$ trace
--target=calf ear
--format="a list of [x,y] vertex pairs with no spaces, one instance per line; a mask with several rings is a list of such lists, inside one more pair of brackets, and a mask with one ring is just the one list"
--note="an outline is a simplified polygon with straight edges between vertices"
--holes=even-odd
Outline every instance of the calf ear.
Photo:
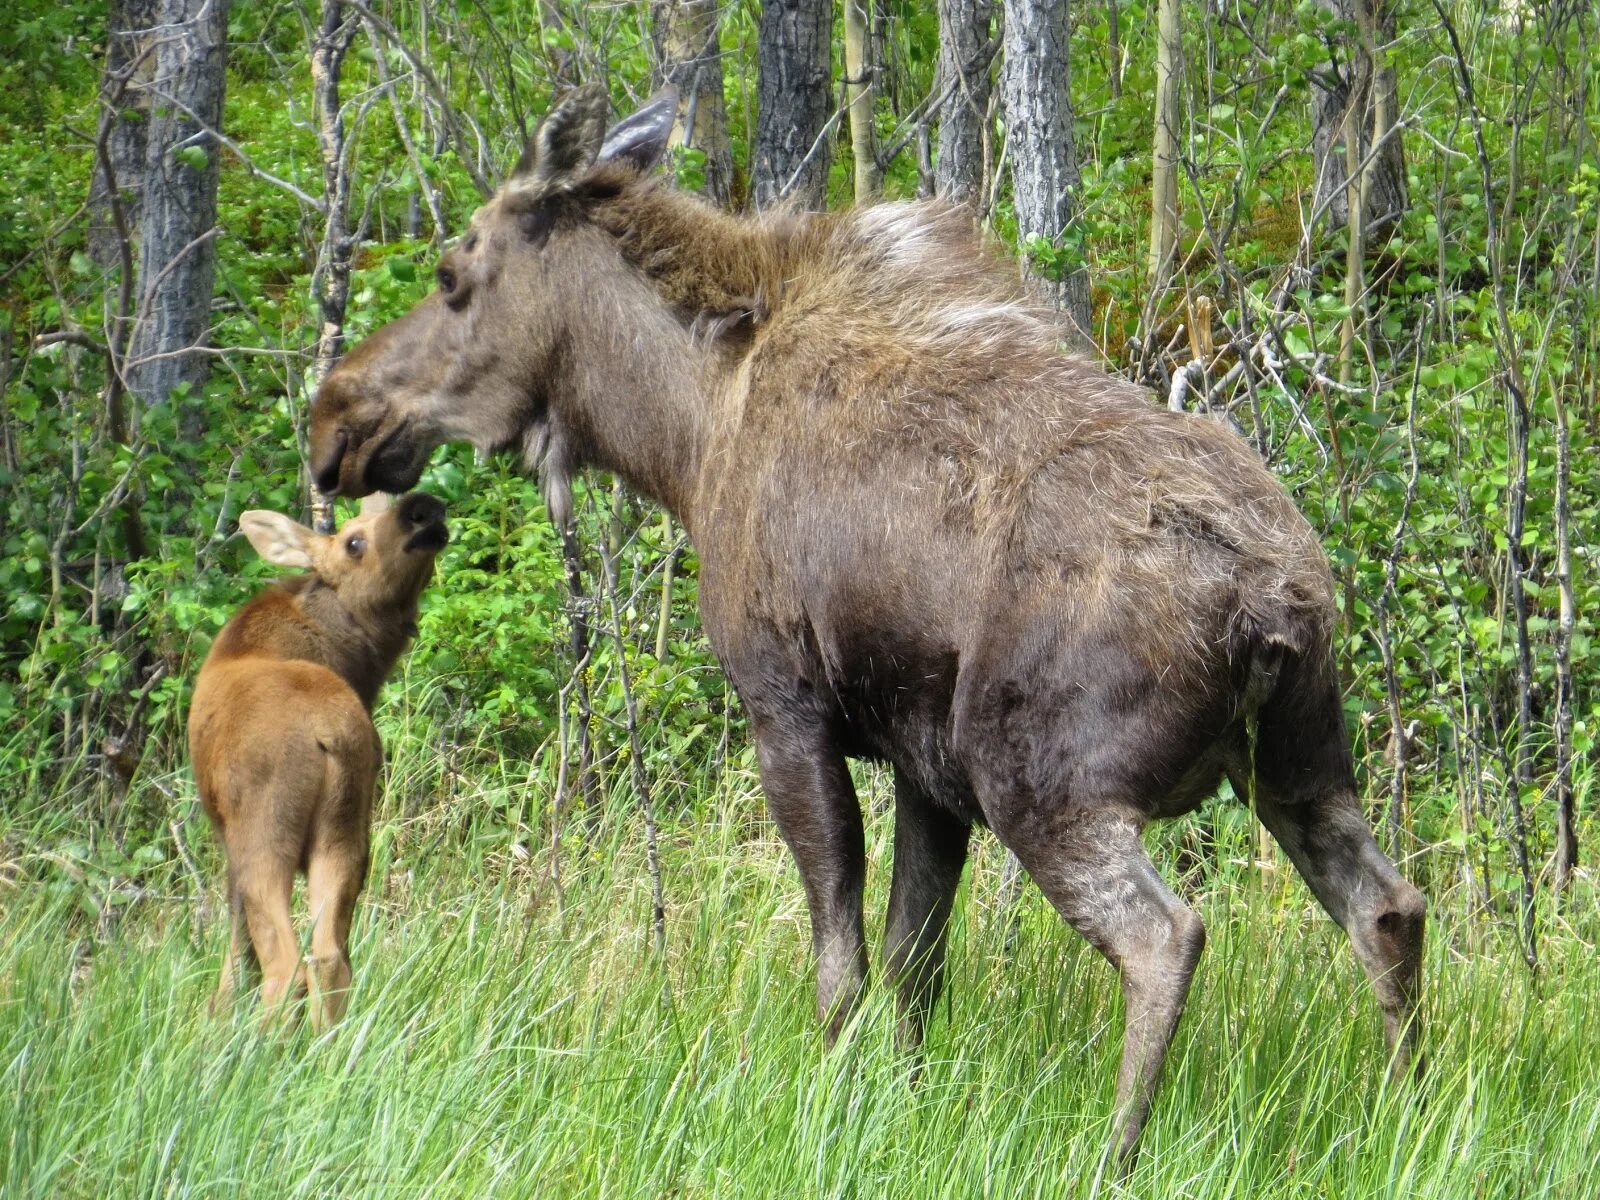
[[360,501],[359,512],[359,517],[371,517],[380,515],[391,507],[393,503],[393,497],[386,493],[380,492],[371,492]]
[[651,169],[665,153],[677,116],[678,96],[676,89],[669,85],[658,92],[636,111],[616,124],[606,134],[598,156],[601,161],[618,160],[630,162],[642,173]]
[[609,104],[607,93],[602,83],[591,82],[571,92],[552,108],[538,125],[513,171],[509,184],[514,190],[542,194],[569,186],[595,161],[602,143]]
[[279,513],[263,510],[250,510],[241,515],[239,525],[246,538],[264,560],[279,566],[308,568],[313,564],[309,551],[311,539],[317,536],[310,530]]

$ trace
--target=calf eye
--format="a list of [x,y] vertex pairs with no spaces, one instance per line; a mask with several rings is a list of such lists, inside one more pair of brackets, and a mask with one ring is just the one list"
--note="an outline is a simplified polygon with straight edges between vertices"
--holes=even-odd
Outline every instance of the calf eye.
[[440,291],[447,297],[454,291],[456,283],[456,276],[452,269],[441,265],[436,270],[436,279]]
[[359,559],[366,550],[367,543],[365,538],[355,534],[346,540],[346,551],[352,558]]

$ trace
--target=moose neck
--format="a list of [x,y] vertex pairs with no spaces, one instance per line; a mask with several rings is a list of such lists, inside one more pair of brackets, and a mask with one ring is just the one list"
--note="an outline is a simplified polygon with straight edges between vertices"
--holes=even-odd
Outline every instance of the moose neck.
[[319,660],[345,680],[358,695],[370,713],[382,686],[415,630],[416,604],[384,612],[381,619],[364,618],[342,605],[335,590],[307,574],[301,594],[301,608],[317,647],[301,656]]
[[691,523],[711,422],[710,406],[720,368],[715,352],[698,346],[682,320],[644,278],[630,272],[582,294],[552,381],[552,439],[546,469],[559,474],[585,464],[616,472],[635,488],[663,504],[687,525]]

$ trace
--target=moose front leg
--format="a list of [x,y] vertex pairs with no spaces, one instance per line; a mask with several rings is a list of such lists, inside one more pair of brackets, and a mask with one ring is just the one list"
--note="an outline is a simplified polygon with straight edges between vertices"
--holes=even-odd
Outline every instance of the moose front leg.
[[752,720],[762,783],[768,806],[798,866],[807,896],[817,968],[818,1007],[828,1046],[834,1043],[857,1003],[866,979],[866,954],[862,923],[865,852],[861,812],[842,752],[822,724],[801,724],[790,721]]

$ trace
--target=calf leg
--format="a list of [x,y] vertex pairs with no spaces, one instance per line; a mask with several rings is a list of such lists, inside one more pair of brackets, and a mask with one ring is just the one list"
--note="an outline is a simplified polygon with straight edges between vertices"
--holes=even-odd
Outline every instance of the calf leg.
[[304,989],[304,974],[291,917],[291,903],[294,873],[293,863],[258,859],[240,871],[237,880],[250,938],[262,970],[262,989],[263,1019],[269,1021],[282,1015],[288,1002]]
[[1281,802],[1269,795],[1258,797],[1257,808],[1260,818],[1296,866],[1325,910],[1348,934],[1358,959],[1371,982],[1384,1018],[1392,1077],[1402,1077],[1413,1060],[1419,1028],[1417,1013],[1425,911],[1422,894],[1403,878],[1380,850],[1352,792],[1338,792],[1321,801],[1293,804]]
[[348,941],[353,911],[367,872],[367,848],[363,838],[359,845],[335,844],[314,849],[309,863],[307,894],[313,925],[309,980],[311,989],[310,1018],[313,1029],[320,1032],[342,1017],[352,976],[348,953]]
[[885,936],[885,972],[896,981],[900,1015],[899,1040],[903,1049],[914,1050],[921,1045],[926,1020],[942,988],[946,934],[953,900],[968,853],[969,826],[939,807],[898,770],[895,776],[895,823],[893,872]]
[[1116,1091],[1117,1118],[1110,1149],[1124,1170],[1130,1169],[1206,937],[1202,920],[1167,887],[1148,858],[1140,837],[1141,822],[1133,813],[1117,808],[1087,809],[1066,805],[1047,814],[1037,811],[1011,816],[995,830],[1063,917],[1119,970],[1125,1002],[1123,1049]]
[[862,817],[844,757],[829,734],[818,725],[754,719],[753,724],[761,778],[768,806],[798,866],[807,897],[817,969],[818,1008],[828,1046],[834,1043],[858,1001],[867,974],[862,915],[865,857]]
[[224,960],[217,990],[211,1002],[211,1011],[214,1016],[225,1011],[232,1005],[240,985],[240,975],[253,965],[254,953],[249,940],[243,900],[230,865],[228,872],[229,946]]

